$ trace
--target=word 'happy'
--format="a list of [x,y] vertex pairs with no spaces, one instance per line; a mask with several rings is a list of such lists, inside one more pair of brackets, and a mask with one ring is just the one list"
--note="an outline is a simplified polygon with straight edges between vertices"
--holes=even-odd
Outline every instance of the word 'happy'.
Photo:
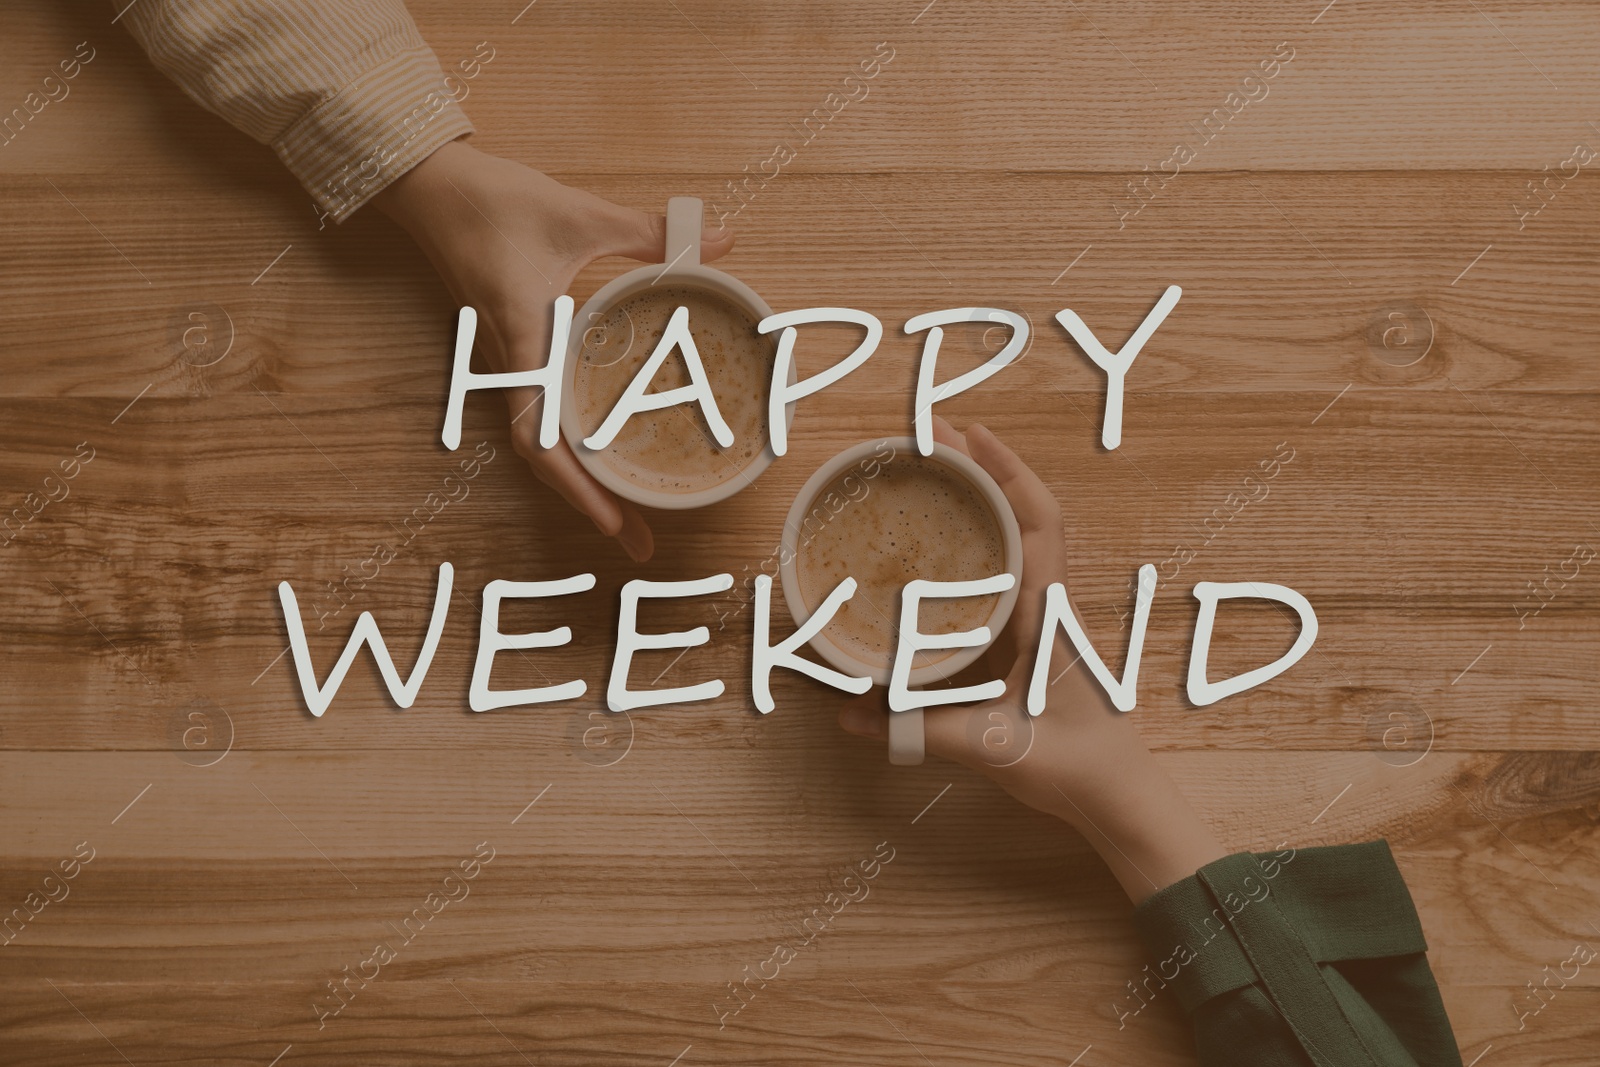
[[[933,454],[932,406],[971,389],[1015,361],[1026,350],[1030,329],[1027,318],[1006,309],[966,307],[929,312],[910,318],[903,327],[906,334],[926,333],[917,374],[914,425],[918,451],[925,456]],[[761,320],[756,329],[763,334],[781,330],[773,365],[767,417],[772,452],[780,457],[787,453],[787,407],[835,383],[867,362],[883,336],[883,324],[873,315],[850,308],[818,307],[774,314]],[[610,446],[631,416],[688,403],[697,404],[717,444],[726,449],[736,440],[720,411],[688,323],[688,308],[676,308],[663,334],[605,419],[582,444],[595,451]],[[550,449],[558,443],[563,374],[574,311],[573,298],[564,295],[556,299],[548,362],[539,370],[479,373],[469,369],[478,316],[472,307],[461,308],[442,442],[452,451],[459,447],[465,395],[473,390],[536,387],[543,389],[543,407],[538,438],[540,448]],[[1136,356],[1181,298],[1181,287],[1170,285],[1118,353],[1110,352],[1076,313],[1066,308],[1054,316],[1089,357],[1108,377],[1101,443],[1109,450],[1120,446],[1124,379]],[[980,366],[937,385],[934,378],[945,325],[982,321],[1009,327],[1010,337],[997,353]],[[788,383],[799,326],[828,322],[864,327],[866,336],[849,356],[820,373]],[[690,380],[687,385],[649,393],[650,383],[675,349],[679,352]]]

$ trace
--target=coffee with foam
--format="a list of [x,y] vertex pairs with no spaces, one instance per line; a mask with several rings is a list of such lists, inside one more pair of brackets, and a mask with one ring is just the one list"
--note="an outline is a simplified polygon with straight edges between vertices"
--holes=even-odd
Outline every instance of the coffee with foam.
[[[986,578],[1006,571],[1005,541],[1000,522],[979,488],[957,471],[934,458],[903,452],[880,464],[872,464],[875,475],[854,467],[844,472],[815,496],[796,536],[796,572],[803,601],[812,611],[844,577],[854,577],[858,589],[821,632],[836,646],[864,663],[888,666],[895,649],[902,589],[910,580],[961,581]],[[999,595],[927,600],[920,604],[918,628],[924,634],[945,634],[982,627],[995,612]],[[951,651],[919,653],[916,664],[936,663]]]
[[[592,434],[608,415],[656,347],[677,307],[687,307],[689,328],[718,408],[735,439],[727,449],[718,445],[698,405],[689,403],[633,415],[608,447],[599,453],[608,467],[641,488],[662,493],[694,493],[736,479],[764,450],[767,438],[765,408],[775,354],[774,339],[757,332],[757,321],[748,311],[717,293],[691,286],[669,285],[645,290],[626,297],[586,325],[573,382],[573,399],[584,436]],[[691,383],[681,351],[671,353],[654,376],[647,392],[661,392]]]

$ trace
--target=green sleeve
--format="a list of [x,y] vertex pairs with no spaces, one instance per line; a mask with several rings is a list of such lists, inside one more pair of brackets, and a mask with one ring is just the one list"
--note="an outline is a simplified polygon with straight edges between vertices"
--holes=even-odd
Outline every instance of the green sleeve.
[[1124,1020],[1167,988],[1193,1021],[1200,1065],[1219,1067],[1460,1067],[1461,1059],[1426,956],[1426,943],[1409,893],[1385,840],[1360,844],[1227,856],[1153,895],[1136,908],[1135,921],[1153,962],[1118,1005]]

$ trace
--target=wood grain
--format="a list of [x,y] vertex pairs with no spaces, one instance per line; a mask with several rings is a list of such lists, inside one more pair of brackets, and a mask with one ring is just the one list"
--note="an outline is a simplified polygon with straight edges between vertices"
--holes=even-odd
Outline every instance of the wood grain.
[[[1158,1002],[1120,1028],[1112,1003],[1143,964],[1122,893],[1084,841],[959,767],[888,768],[878,747],[841,735],[831,694],[798,678],[779,681],[775,715],[755,716],[747,695],[748,608],[696,602],[658,613],[661,625],[712,623],[713,643],[682,658],[641,658],[634,684],[726,678],[722,700],[596,722],[623,582],[759,571],[803,479],[843,445],[906,429],[917,346],[899,327],[917,312],[971,303],[1026,312],[1035,336],[1025,359],[944,409],[957,424],[982,419],[1025,454],[1065,504],[1078,600],[1119,662],[1132,575],[1143,561],[1163,566],[1142,675],[1140,728],[1224,840],[1238,849],[1389,838],[1415,898],[1465,1061],[1571,1066],[1593,1062],[1600,973],[1587,969],[1518,1029],[1526,984],[1600,934],[1597,580],[1587,569],[1535,615],[1527,586],[1600,534],[1596,497],[1600,180],[1585,172],[1520,229],[1525,184],[1600,135],[1599,19],[1585,3],[965,4],[487,3],[414,0],[417,22],[446,63],[488,40],[496,50],[467,103],[481,145],[617,201],[655,211],[675,193],[731,204],[726,183],[766,157],[880,41],[896,58],[734,220],[740,246],[722,263],[781,309],[847,303],[885,321],[885,344],[849,385],[801,405],[791,453],[751,490],[704,512],[662,516],[656,561],[640,568],[576,525],[512,454],[495,401],[470,401],[463,440],[491,454],[463,501],[404,525],[461,459],[438,444],[454,307],[406,236],[371,212],[327,230],[271,154],[198,109],[152,69],[100,2],[15,6],[0,14],[3,106],[84,38],[100,51],[72,91],[0,152],[1,515],[12,513],[61,461],[92,448],[65,496],[0,534],[7,597],[0,611],[0,911],[19,905],[83,841],[95,851],[70,890],[0,947],[0,1056],[8,1064],[685,1063],[1187,1064],[1194,1058],[1177,1006]],[[1197,580],[1288,583],[1315,603],[1323,630],[1312,655],[1264,687],[1203,710],[1182,700]],[[592,691],[575,705],[474,715],[465,709],[482,585],[587,571],[600,581],[571,607],[572,648],[498,661],[496,685],[582,676]],[[299,589],[323,670],[361,609],[376,613],[402,663],[414,656],[441,560],[456,564],[458,596],[422,697],[402,712],[363,663],[322,720],[305,714],[287,660],[276,582]],[[1098,448],[1102,379],[1052,319],[1069,306],[1115,344],[1171,283],[1186,294],[1130,377],[1122,449]],[[720,1030],[715,1005],[880,841],[896,850],[870,893]],[[1145,209],[1119,222],[1129,185],[1282,41],[1295,50],[1280,76]],[[319,1026],[316,1002],[482,841],[496,857],[346,1008]],[[1289,639],[1281,617],[1242,610],[1217,632],[1214,663],[1244,667]],[[314,606],[381,541],[396,560],[319,629]],[[1260,499],[1215,523],[1244,476],[1282,448],[1293,452]],[[231,348],[207,368],[180,359],[194,313]],[[950,333],[951,370],[986,358],[982,336]],[[620,269],[608,260],[578,278],[580,298]],[[822,337],[800,347],[803,368],[833,357]],[[1382,343],[1398,311],[1409,347]]]

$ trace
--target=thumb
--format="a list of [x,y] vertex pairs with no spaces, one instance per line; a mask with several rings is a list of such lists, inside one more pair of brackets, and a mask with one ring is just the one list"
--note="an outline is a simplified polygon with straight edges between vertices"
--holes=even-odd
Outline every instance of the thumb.
[[[618,208],[613,224],[612,242],[606,250],[607,254],[623,255],[646,263],[660,263],[666,260],[666,221],[663,215]],[[700,261],[704,263],[716,260],[731,250],[735,242],[734,232],[724,224],[716,227],[703,227],[701,236]]]

